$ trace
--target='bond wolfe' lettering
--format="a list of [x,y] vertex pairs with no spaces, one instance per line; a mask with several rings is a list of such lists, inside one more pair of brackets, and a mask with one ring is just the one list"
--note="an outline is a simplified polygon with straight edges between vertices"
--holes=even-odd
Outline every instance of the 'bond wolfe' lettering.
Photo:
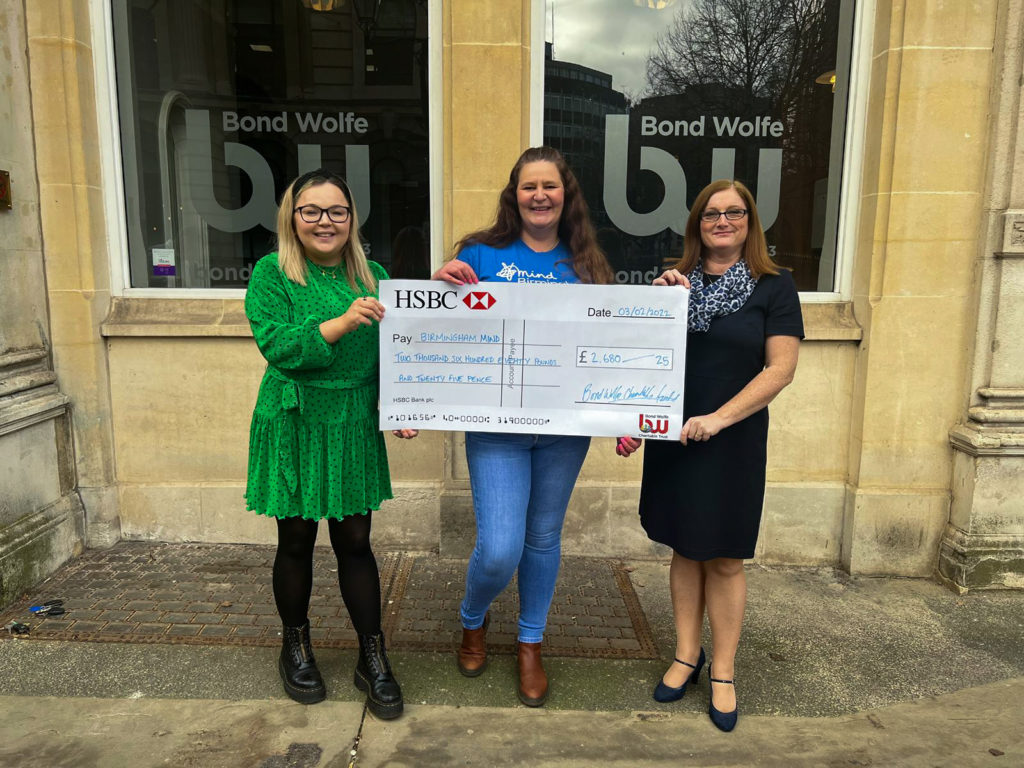
[[[629,115],[607,115],[605,119],[605,155],[603,200],[607,214],[614,225],[626,233],[637,236],[652,236],[669,228],[682,236],[689,215],[686,175],[677,158],[660,147],[640,145],[639,164],[632,172],[645,170],[658,175],[664,186],[664,198],[653,211],[640,213],[632,209],[626,197],[629,153]],[[763,228],[767,230],[773,225],[778,215],[782,172],[782,150],[777,148],[760,148],[756,186],[758,210]],[[710,179],[734,178],[736,149],[732,148],[713,148]],[[726,132],[747,130],[736,122],[724,118],[721,123],[716,122],[716,129]],[[689,128],[704,130],[698,125]]]
[[[259,225],[270,231],[275,231],[278,206],[275,197],[275,180],[270,164],[254,147],[234,141],[223,141],[223,166],[232,166],[249,179],[252,191],[248,200],[238,208],[225,208],[217,197],[223,171],[214,172],[214,155],[211,136],[210,110],[185,109],[186,142],[181,155],[186,171],[182,175],[187,181],[190,203],[209,226],[224,232],[245,232]],[[365,224],[371,213],[369,145],[345,145],[345,173],[354,198],[358,201],[360,224]],[[298,174],[302,174],[324,165],[320,144],[297,143],[296,148]]]

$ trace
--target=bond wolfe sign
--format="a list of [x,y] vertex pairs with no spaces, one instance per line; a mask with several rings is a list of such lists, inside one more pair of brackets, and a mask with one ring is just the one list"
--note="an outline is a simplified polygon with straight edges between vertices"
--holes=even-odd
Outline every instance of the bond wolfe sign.
[[[651,236],[669,229],[683,235],[689,211],[687,205],[688,182],[684,168],[671,153],[657,147],[640,144],[638,168],[629,169],[629,115],[606,115],[603,204],[612,223],[627,235]],[[258,225],[274,231],[277,206],[274,178],[269,163],[256,149],[235,141],[223,142],[224,165],[237,167],[249,177],[253,195],[240,208],[225,208],[216,198],[210,111],[186,109],[186,150],[183,157],[192,205],[210,227],[227,232],[244,232]],[[279,112],[272,115],[241,115],[235,112],[222,112],[220,125],[225,132],[288,134],[292,130],[335,137],[363,135],[369,131],[369,120],[354,113]],[[764,229],[770,228],[778,216],[782,165],[782,149],[764,148],[760,149],[757,179],[758,207]],[[369,144],[345,144],[345,174],[358,206],[361,223],[365,223],[371,213]],[[664,198],[652,212],[638,213],[627,203],[627,176],[643,170],[657,174],[664,184]],[[783,124],[765,117],[754,121],[715,117],[711,126],[721,136],[779,137]],[[704,116],[691,121],[660,121],[644,115],[638,140],[650,135],[703,136],[708,125]],[[735,177],[735,148],[712,148],[711,179]],[[321,143],[295,143],[299,175],[322,165]]]
[[[277,204],[274,179],[270,164],[256,149],[235,141],[223,141],[224,165],[237,167],[250,178],[252,193],[248,201],[239,208],[224,208],[216,197],[210,110],[185,110],[186,126],[186,148],[181,159],[185,165],[188,188],[193,207],[209,226],[225,232],[243,232],[260,225],[272,232],[276,226]],[[325,134],[365,134],[368,129],[368,120],[353,113],[292,113],[290,122],[288,113],[254,116],[241,116],[234,112],[224,112],[221,117],[223,130],[254,134],[273,133],[288,134],[292,121],[301,132]],[[365,223],[371,212],[369,144],[346,144],[345,149],[345,174],[358,208],[360,223]],[[322,166],[322,144],[295,143],[299,175]]]
[[[657,174],[663,183],[665,194],[657,208],[649,213],[637,213],[629,205],[626,196],[628,168],[629,115],[607,115],[605,132],[604,205],[609,218],[621,231],[638,236],[656,235],[669,228],[682,236],[689,213],[687,202],[688,183],[684,169],[672,154],[660,148],[640,144],[639,167],[631,171],[646,170]],[[757,183],[757,205],[763,228],[770,228],[778,216],[782,169],[782,149],[762,147],[759,151]],[[715,118],[714,125],[720,136],[781,136],[782,124],[765,117],[758,121],[742,121],[737,118]],[[644,115],[641,119],[641,135],[682,135],[703,136],[707,121],[703,116],[693,121],[660,121]],[[731,148],[712,148],[711,177],[703,182],[735,176],[735,150]]]

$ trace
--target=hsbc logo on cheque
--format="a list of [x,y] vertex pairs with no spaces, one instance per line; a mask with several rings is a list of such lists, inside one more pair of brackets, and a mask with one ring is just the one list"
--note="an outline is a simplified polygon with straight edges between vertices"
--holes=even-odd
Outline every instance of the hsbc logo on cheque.
[[489,293],[485,291],[473,291],[464,297],[462,301],[469,309],[476,310],[486,310],[491,308],[496,302],[495,298]]
[[430,309],[456,309],[457,292],[453,290],[432,290],[416,289],[412,290],[398,289],[395,293],[395,306],[399,308]]
[[[395,306],[399,308],[422,309],[456,309],[458,299],[456,290],[412,289],[396,289],[395,294]],[[496,299],[489,293],[485,291],[472,291],[461,300],[469,309],[478,310],[488,310],[496,303]]]

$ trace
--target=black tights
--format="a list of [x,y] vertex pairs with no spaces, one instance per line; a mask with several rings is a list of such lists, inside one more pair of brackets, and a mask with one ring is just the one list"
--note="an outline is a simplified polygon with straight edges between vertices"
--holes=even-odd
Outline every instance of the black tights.
[[[352,515],[340,520],[328,520],[330,541],[338,563],[338,578],[342,597],[356,632],[360,634],[375,634],[381,630],[381,599],[379,573],[370,542],[371,512],[365,515]],[[298,627],[306,622],[313,578],[313,551],[318,529],[318,522],[299,518],[278,519],[278,546],[273,568],[273,589],[278,612],[285,626]]]

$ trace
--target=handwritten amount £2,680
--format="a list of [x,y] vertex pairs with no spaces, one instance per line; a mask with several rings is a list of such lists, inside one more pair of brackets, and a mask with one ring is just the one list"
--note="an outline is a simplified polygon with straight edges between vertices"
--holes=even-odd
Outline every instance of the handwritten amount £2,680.
[[619,348],[597,347],[579,347],[576,359],[576,364],[581,367],[600,367],[605,366],[632,369],[672,369],[672,349]]
[[433,281],[381,281],[380,294],[387,311],[381,326],[380,428],[409,427],[532,433],[623,436],[669,439],[681,429],[688,291],[680,287],[662,287],[484,283],[457,287]]

